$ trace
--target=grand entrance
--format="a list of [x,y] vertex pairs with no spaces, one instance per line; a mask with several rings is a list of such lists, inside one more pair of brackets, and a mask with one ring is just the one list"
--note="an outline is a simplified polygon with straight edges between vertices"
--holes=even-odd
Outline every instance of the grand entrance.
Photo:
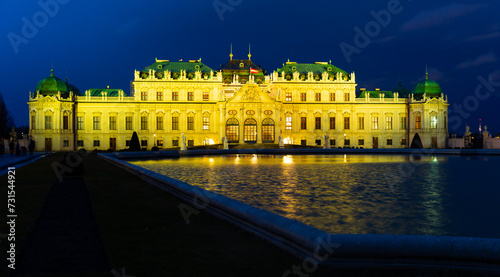
[[265,118],[262,123],[262,142],[265,143],[274,143],[275,139],[275,124],[273,119],[269,118]]
[[245,120],[244,125],[244,142],[247,143],[256,143],[257,141],[257,122],[256,120],[252,118],[249,118]]
[[45,151],[52,151],[52,139],[50,138],[45,138]]
[[228,143],[238,143],[239,141],[239,124],[238,120],[234,118],[231,118],[227,120],[226,125],[226,136]]

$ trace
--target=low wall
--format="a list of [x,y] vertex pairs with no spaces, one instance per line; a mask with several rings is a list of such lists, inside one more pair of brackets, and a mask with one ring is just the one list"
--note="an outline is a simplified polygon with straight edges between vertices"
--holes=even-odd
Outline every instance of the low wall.
[[[373,267],[377,268],[388,267],[410,268],[421,267],[454,267],[483,272],[500,272],[500,239],[440,236],[406,235],[370,235],[348,234],[330,234],[310,226],[240,202],[222,195],[208,191],[131,164],[117,158],[116,153],[98,154],[102,158],[126,170],[190,203],[199,210],[203,209],[219,217],[227,220],[268,240],[274,244],[304,259],[303,266],[309,266],[319,265],[327,267]],[[225,150],[226,154],[233,152],[230,150]],[[181,151],[180,155],[189,153]],[[236,152],[242,154],[243,149]],[[190,154],[202,154],[198,152]]]

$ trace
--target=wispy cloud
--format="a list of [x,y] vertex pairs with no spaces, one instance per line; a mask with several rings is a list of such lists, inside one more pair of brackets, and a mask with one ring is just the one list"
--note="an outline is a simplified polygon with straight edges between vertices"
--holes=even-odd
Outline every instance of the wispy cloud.
[[473,60],[469,60],[459,64],[458,66],[457,64],[457,68],[463,69],[465,68],[477,66],[488,63],[492,63],[498,61],[496,54],[491,51],[490,52],[484,55],[482,55],[478,57]]
[[480,4],[452,4],[445,6],[430,10],[423,11],[419,13],[414,17],[407,22],[402,26],[402,31],[411,31],[425,29],[442,24],[442,23],[455,18],[471,13],[484,6]]
[[498,38],[500,37],[500,32],[495,32],[491,33],[482,35],[474,36],[468,38],[463,41],[465,42],[474,42],[491,39]]

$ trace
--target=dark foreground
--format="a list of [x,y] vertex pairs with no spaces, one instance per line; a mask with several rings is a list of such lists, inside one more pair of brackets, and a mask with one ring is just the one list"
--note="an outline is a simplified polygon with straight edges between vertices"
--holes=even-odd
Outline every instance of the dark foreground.
[[[374,272],[370,270],[353,268],[316,269],[304,270],[302,259],[294,257],[269,243],[226,222],[213,217],[202,210],[199,214],[190,216],[188,225],[179,210],[181,202],[167,193],[100,159],[93,153],[84,158],[84,172],[75,176],[65,176],[60,183],[51,164],[63,161],[64,153],[57,153],[16,170],[16,269],[8,272],[6,258],[1,261],[3,276],[212,276],[479,276],[475,274],[444,269],[425,272],[412,270],[394,272],[390,269]],[[8,244],[2,236],[0,245],[2,253],[6,253]],[[1,205],[0,212],[6,215],[6,205]],[[1,233],[7,233],[7,226],[3,223]],[[3,185],[8,182],[5,174],[1,179]],[[6,196],[6,186],[2,186],[2,193]]]

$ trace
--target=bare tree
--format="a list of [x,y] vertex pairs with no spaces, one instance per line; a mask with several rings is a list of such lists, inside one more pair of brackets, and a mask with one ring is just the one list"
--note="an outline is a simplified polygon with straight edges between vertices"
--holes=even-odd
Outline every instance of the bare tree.
[[0,91],[0,136],[3,138],[9,138],[9,134],[11,131],[11,129],[14,125],[14,120],[10,114],[5,104],[2,93]]

